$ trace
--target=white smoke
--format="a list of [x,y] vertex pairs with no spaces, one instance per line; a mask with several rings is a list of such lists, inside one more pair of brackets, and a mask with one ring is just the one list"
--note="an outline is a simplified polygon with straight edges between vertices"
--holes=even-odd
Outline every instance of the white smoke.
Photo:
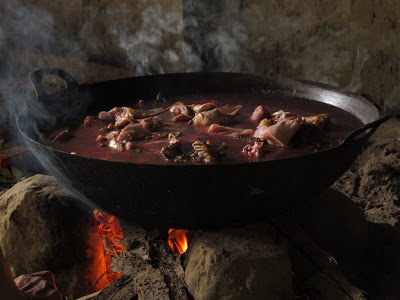
[[[252,39],[238,12],[240,1],[227,2],[219,5],[224,8],[216,11],[208,11],[213,8],[200,2],[186,1],[182,11],[178,10],[167,9],[160,3],[154,3],[146,8],[134,22],[136,26],[132,26],[132,18],[126,15],[127,8],[121,8],[122,14],[117,24],[111,24],[108,30],[119,47],[127,55],[126,64],[133,68],[138,75],[156,74],[170,72],[220,71],[233,72],[254,72],[254,64],[252,52],[259,51],[264,39],[258,36]],[[252,6],[240,13],[249,17],[259,14],[259,10]]]
[[364,67],[365,63],[369,58],[368,50],[364,48],[365,49],[357,49],[357,55],[354,64],[354,68],[351,80],[347,87],[345,87],[345,89],[354,93],[358,92],[362,89],[363,83],[361,79],[361,73]]
[[[178,64],[180,60],[179,58],[180,54],[173,49],[160,50],[166,34],[178,34],[182,31],[181,22],[177,13],[172,13],[166,14],[159,3],[148,8],[142,12],[141,17],[143,21],[139,29],[133,33],[123,30],[125,23],[119,24],[117,28],[114,24],[110,27],[110,31],[117,39],[121,48],[126,52],[130,66],[140,75],[154,74],[161,73],[165,73],[165,64]],[[126,28],[131,28],[131,24],[126,24]]]

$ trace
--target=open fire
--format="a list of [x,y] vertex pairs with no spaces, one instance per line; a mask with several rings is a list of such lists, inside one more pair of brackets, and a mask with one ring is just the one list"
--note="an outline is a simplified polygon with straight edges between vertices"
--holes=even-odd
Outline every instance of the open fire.
[[95,218],[98,223],[98,231],[101,236],[103,241],[106,260],[107,272],[107,276],[110,283],[116,280],[122,276],[122,274],[113,272],[110,265],[112,257],[121,255],[125,251],[122,243],[123,237],[123,232],[118,219],[114,216],[108,214],[99,210],[95,210],[94,213]]
[[187,251],[190,241],[199,230],[174,229],[169,229],[168,234],[168,244],[172,251],[175,255],[184,253]]
[[[98,223],[98,230],[103,240],[107,261],[108,277],[113,281],[119,278],[121,274],[111,272],[110,263],[112,257],[121,255],[124,251],[124,248],[122,243],[123,237],[123,232],[119,222],[119,219],[115,217],[99,210],[95,210],[94,213],[95,218]],[[168,244],[174,255],[186,253],[189,241],[193,236],[196,231],[183,229],[171,229],[168,230]]]
[[[102,238],[104,246],[107,263],[107,276],[110,283],[121,277],[122,274],[113,272],[110,265],[112,258],[120,255],[125,251],[122,243],[123,237],[123,232],[118,218],[99,210],[94,210],[94,214],[95,218],[98,223],[98,231]],[[182,254],[187,251],[189,242],[197,231],[182,229],[174,229],[170,228],[168,232],[168,244],[174,255]]]
[[174,254],[182,254],[187,251],[188,245],[187,233],[191,232],[189,230],[175,229],[169,229],[168,234],[169,235],[168,240],[168,244]]

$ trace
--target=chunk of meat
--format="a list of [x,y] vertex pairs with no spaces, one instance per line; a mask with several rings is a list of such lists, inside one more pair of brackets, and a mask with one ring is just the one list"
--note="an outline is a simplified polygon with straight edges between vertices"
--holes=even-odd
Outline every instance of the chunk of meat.
[[112,131],[104,135],[98,135],[97,140],[96,138],[97,145],[103,147],[101,146],[106,146],[109,142],[110,140],[115,139],[117,138],[120,132],[121,131],[116,130],[114,131]]
[[136,123],[136,122],[135,118],[139,118],[143,116],[142,115],[140,112],[140,111],[127,107],[122,107],[123,110],[124,111],[116,115],[115,122],[115,126],[119,126],[123,127],[131,123]]
[[217,124],[213,124],[209,126],[208,133],[220,133],[237,131],[238,129],[231,127],[229,127]]
[[181,143],[175,138],[173,138],[172,140],[171,138],[169,145],[165,147],[162,148],[160,153],[165,159],[169,160],[173,160],[178,156],[179,156],[183,154],[182,147]]
[[141,126],[137,124],[133,124],[125,127],[118,136],[117,141],[128,141],[144,139],[146,136],[150,135],[150,131]]
[[190,115],[186,114],[180,114],[176,116],[172,119],[172,121],[177,122],[182,122],[189,121],[193,118]]
[[181,102],[178,102],[171,106],[172,107],[168,110],[171,112],[177,115],[184,114],[188,115],[190,114],[190,110],[186,105]]
[[105,136],[101,135],[97,135],[99,136],[97,137],[96,141],[98,145],[98,146],[102,147],[107,145],[108,144],[108,140]]
[[106,137],[109,141],[110,140],[114,138],[117,138],[120,133],[120,131],[119,130],[115,130],[110,132],[106,134],[105,135],[105,139]]
[[139,121],[139,125],[147,130],[152,131],[156,131],[166,126],[166,124],[160,119],[157,118],[159,117],[147,117],[149,118],[142,119]]
[[87,116],[84,120],[84,125],[85,127],[89,127],[93,126],[96,122],[96,121],[93,116]]
[[138,149],[133,142],[130,141],[126,143],[124,147],[126,151],[131,151],[136,150]]
[[177,137],[181,134],[178,132],[172,132],[168,134],[168,138],[170,141],[170,143],[173,143],[178,142]]
[[231,133],[246,134],[250,134],[254,131],[251,129],[245,129],[230,127],[217,124],[211,124],[208,130],[209,135],[210,134],[218,134]]
[[107,112],[102,110],[99,114],[99,119],[106,121],[113,121],[115,122],[115,126],[120,126],[124,127],[130,123],[134,123],[135,122],[135,118],[139,118],[143,116],[142,115],[140,111],[127,107],[114,107],[114,108]]
[[195,113],[197,113],[210,110],[215,108],[215,104],[211,103],[204,103],[206,104],[201,104],[193,105],[193,107],[192,108]]
[[101,111],[98,116],[99,118],[100,119],[106,121],[115,121],[117,113],[118,114],[124,113],[123,112],[123,108],[121,107],[114,107],[114,108],[107,112],[108,111]]
[[73,136],[69,131],[68,129],[61,131],[51,142],[51,143],[60,142],[62,143],[67,141],[73,137]]
[[196,140],[192,145],[194,149],[194,151],[191,155],[194,161],[198,162],[207,163],[211,163],[219,161],[221,158],[221,153],[215,148],[211,146],[211,145],[200,140]]
[[124,144],[122,142],[118,141],[114,138],[110,140],[108,146],[113,149],[117,151],[122,152],[124,149]]
[[268,143],[281,146],[287,146],[294,135],[300,128],[301,126],[300,122],[296,119],[285,119],[271,126],[262,126],[257,129],[254,136],[268,142]]
[[259,142],[255,141],[253,146],[252,146],[249,144],[244,147],[242,151],[247,153],[247,154],[251,159],[253,161],[259,161],[262,156],[262,151],[264,146],[264,142]]
[[114,130],[115,128],[114,124],[112,123],[109,124],[109,125],[100,129],[99,132],[103,133],[108,132],[111,130]]
[[251,120],[255,122],[259,122],[261,120],[269,117],[270,115],[270,114],[266,108],[264,106],[260,105],[258,106],[257,106],[250,118]]
[[230,114],[226,114],[222,112],[219,108],[215,108],[215,109],[203,112],[197,113],[196,114],[194,118],[192,119],[193,125],[201,125],[206,126],[214,124],[225,125],[227,125],[235,123],[235,117]]
[[234,116],[236,116],[240,111],[243,107],[242,105],[237,105],[231,113],[229,113],[229,115]]
[[306,123],[317,125],[321,127],[322,128],[324,128],[329,122],[330,117],[329,114],[325,113],[324,114],[320,114],[312,116],[306,117],[302,117],[301,120],[302,121]]
[[286,112],[282,110],[279,110],[271,115],[271,119],[275,121],[279,121],[287,119],[293,117],[297,117],[299,116],[295,114],[290,112]]
[[268,126],[266,127],[272,126],[275,122],[270,119],[266,118],[264,119],[262,119],[257,127],[257,128],[263,126]]

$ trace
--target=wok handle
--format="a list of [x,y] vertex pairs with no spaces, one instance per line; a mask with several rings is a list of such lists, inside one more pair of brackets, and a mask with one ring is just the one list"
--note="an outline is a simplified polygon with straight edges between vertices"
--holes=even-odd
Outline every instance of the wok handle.
[[366,131],[366,130],[371,129],[369,133],[368,131],[368,136],[371,136],[381,124],[393,117],[393,115],[391,114],[387,114],[370,123],[369,123],[358,129],[350,133],[345,139],[342,144],[349,144],[353,143],[356,138],[361,134]]
[[60,69],[52,67],[48,67],[39,69],[33,71],[29,74],[29,78],[34,88],[36,93],[37,99],[39,99],[43,96],[48,95],[45,90],[42,82],[42,78],[47,75],[54,75],[59,77],[64,80],[65,84],[65,87],[69,89],[75,87],[79,85],[77,81],[68,73]]

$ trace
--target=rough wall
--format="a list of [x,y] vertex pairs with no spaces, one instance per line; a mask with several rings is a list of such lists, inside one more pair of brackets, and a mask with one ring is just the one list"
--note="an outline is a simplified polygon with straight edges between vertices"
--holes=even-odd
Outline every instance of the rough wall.
[[69,1],[33,0],[5,0],[0,2],[0,63],[0,70],[3,75],[24,76],[30,71],[36,68],[55,63],[53,57],[57,55],[63,62],[58,64],[77,78],[86,82],[109,79],[92,73],[86,74],[86,78],[80,78],[80,70],[85,69],[88,62],[120,68],[128,75],[147,74],[163,72],[175,72],[182,69],[180,55],[175,49],[180,46],[183,39],[182,30],[182,4],[180,0],[167,1],[145,0],[134,1],[124,0],[119,1],[111,0],[73,0]]
[[363,95],[382,106],[385,104],[400,108],[400,101],[397,97],[399,92],[400,30],[398,22],[400,15],[400,3],[395,0],[387,1],[369,0],[243,0],[243,11],[248,14],[241,17],[252,36],[263,39],[263,46],[253,55],[258,62],[256,72],[261,73],[277,73],[287,76],[319,81],[335,85]]
[[[10,72],[23,75],[35,68],[50,64],[57,65],[52,55],[69,59],[60,65],[81,81],[96,81],[132,75],[182,71],[213,70],[252,72],[263,74],[275,74],[329,83],[365,96],[382,107],[388,106],[400,109],[400,102],[397,98],[400,91],[399,67],[400,57],[400,30],[398,22],[400,15],[400,3],[396,0],[383,1],[379,0],[206,0],[200,2],[191,0],[177,0],[169,1],[141,0],[137,1],[93,0],[54,1],[46,0],[4,0],[0,5],[0,52],[1,70],[4,76]],[[87,61],[114,67],[87,72],[88,66]]]

